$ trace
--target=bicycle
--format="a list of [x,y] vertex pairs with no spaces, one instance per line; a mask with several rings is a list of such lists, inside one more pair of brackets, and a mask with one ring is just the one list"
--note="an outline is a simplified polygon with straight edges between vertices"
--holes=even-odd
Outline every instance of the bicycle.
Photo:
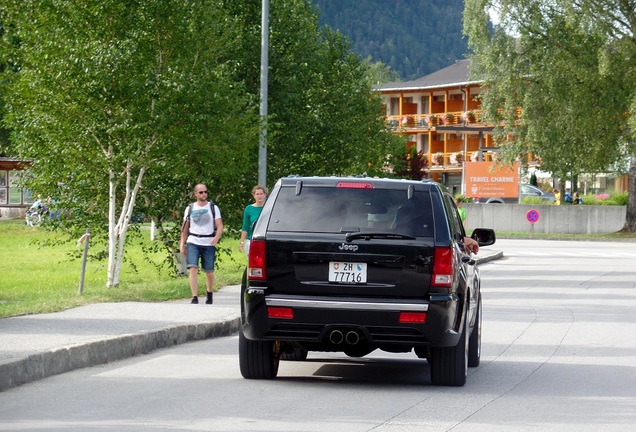
[[25,223],[27,226],[34,227],[41,225],[44,220],[44,216],[47,211],[44,207],[40,207],[36,208],[31,208],[26,211],[25,218]]

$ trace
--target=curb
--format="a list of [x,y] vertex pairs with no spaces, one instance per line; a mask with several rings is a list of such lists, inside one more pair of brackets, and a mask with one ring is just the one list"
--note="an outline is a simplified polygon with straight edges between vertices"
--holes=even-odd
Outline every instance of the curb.
[[45,378],[77,369],[100,365],[135,356],[149,353],[157,349],[174,346],[188,342],[231,335],[239,331],[239,314],[236,315],[224,321],[212,323],[186,324],[166,327],[161,329],[139,333],[119,336],[113,338],[60,348],[29,355],[25,358],[12,361],[0,365],[0,391]]
[[502,251],[498,251],[482,257],[476,257],[474,258],[478,265],[479,264],[483,264],[487,262],[499,259],[503,257],[503,253]]

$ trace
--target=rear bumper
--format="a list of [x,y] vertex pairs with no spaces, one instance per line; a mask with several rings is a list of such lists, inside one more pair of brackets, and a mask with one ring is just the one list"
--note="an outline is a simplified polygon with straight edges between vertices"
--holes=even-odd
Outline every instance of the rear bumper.
[[[247,290],[242,297],[242,329],[245,336],[252,340],[274,340],[329,344],[329,336],[334,331],[348,332],[353,331],[360,335],[361,341],[374,346],[400,345],[419,346],[455,346],[459,339],[457,318],[461,309],[460,300],[455,296],[446,296],[443,301],[431,301],[419,299],[384,299],[350,298],[280,295],[266,295],[264,289]],[[400,312],[426,312],[427,318],[424,323],[399,323]],[[273,318],[268,316],[267,307],[290,308],[293,312],[293,318]]]

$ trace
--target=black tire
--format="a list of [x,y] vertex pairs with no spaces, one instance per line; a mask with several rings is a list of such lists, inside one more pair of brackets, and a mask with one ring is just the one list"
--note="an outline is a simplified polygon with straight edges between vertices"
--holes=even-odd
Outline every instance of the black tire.
[[473,330],[471,334],[469,339],[468,350],[468,367],[475,367],[479,366],[480,362],[481,346],[481,337],[482,315],[482,298],[480,293],[477,306],[477,310]]
[[39,226],[41,222],[40,216],[36,213],[32,213],[26,216],[26,223],[27,225],[32,227]]
[[271,341],[252,341],[246,338],[241,330],[239,332],[239,363],[242,376],[247,379],[273,379],[277,376],[279,364],[279,356],[275,351],[275,343]]
[[302,347],[294,347],[293,352],[286,352],[282,354],[281,353],[280,359],[282,360],[293,361],[304,361],[306,360],[308,355],[308,351]]
[[462,386],[466,383],[468,362],[468,341],[467,334],[468,325],[466,316],[464,320],[464,327],[460,337],[458,343],[455,347],[433,347],[431,350],[430,368],[431,366],[431,380],[434,385],[443,386]]

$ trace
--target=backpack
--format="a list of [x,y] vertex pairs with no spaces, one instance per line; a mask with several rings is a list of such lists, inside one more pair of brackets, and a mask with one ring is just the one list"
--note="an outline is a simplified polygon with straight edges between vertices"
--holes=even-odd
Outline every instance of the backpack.
[[[188,235],[193,235],[197,237],[212,237],[216,234],[215,213],[215,206],[213,202],[212,201],[208,201],[208,202],[212,216],[213,223],[214,227],[214,230],[212,234],[208,235],[203,235],[193,234],[189,232],[188,231]],[[190,221],[190,217],[194,204],[195,203],[191,203],[188,207],[187,215],[182,227],[182,231],[185,227],[185,223]]]

